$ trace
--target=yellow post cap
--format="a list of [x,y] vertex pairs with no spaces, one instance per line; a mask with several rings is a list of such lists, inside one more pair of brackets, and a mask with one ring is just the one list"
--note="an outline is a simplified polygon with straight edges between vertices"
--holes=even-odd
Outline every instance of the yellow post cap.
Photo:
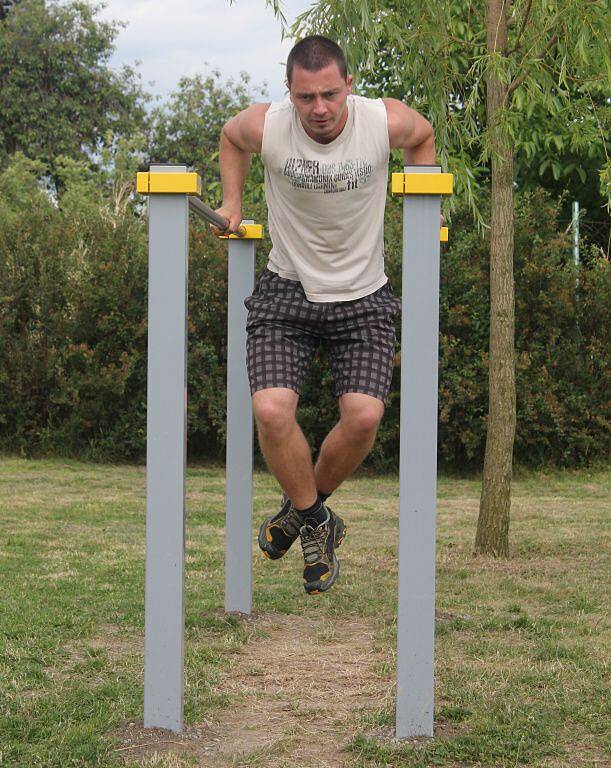
[[137,175],[137,192],[143,194],[184,194],[201,195],[202,187],[201,177],[196,172],[165,173],[145,172],[139,172]]
[[391,184],[392,194],[404,195],[409,194],[430,194],[449,195],[453,193],[453,174],[441,173],[411,173],[407,174],[403,173],[393,173]]
[[241,236],[233,234],[229,235],[220,235],[219,239],[238,239],[242,240],[247,239],[263,239],[263,226],[260,224],[241,224],[241,227],[245,230],[245,234]]

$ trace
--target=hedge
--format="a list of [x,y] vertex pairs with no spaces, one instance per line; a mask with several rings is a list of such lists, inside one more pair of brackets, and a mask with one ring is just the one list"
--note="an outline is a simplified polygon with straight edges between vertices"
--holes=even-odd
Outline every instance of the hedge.
[[[17,155],[0,177],[0,450],[26,456],[56,455],[108,461],[142,461],[145,454],[146,411],[147,241],[145,205],[133,195],[131,180],[107,186],[85,169],[68,164],[62,190],[54,200],[43,188],[44,168]],[[592,249],[581,267],[573,265],[569,238],[557,224],[560,203],[541,190],[516,196],[515,276],[518,413],[515,458],[522,465],[578,466],[606,460],[610,451],[608,407],[609,378],[610,264]],[[467,211],[458,210],[451,223],[451,240],[442,253],[440,308],[439,461],[448,470],[474,469],[481,464],[486,433],[488,316],[488,238],[475,231]],[[193,221],[189,264],[188,445],[190,458],[223,459],[225,440],[226,313],[227,284],[225,244],[210,237],[199,223]],[[315,357],[300,400],[299,421],[315,451],[338,417],[330,372],[321,352]],[[396,467],[399,444],[400,325],[398,320],[398,348],[389,405],[367,465],[378,470]],[[400,296],[401,220],[400,202],[388,199],[386,223],[386,269],[396,294]],[[257,273],[264,267],[270,243],[264,239],[257,253]],[[263,203],[247,215],[265,220]]]

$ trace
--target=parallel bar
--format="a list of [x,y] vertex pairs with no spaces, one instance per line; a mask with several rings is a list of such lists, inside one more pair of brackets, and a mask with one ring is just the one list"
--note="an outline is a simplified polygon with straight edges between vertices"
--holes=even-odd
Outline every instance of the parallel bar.
[[[433,734],[434,677],[435,560],[436,457],[437,439],[437,396],[440,197],[424,194],[404,197],[404,234],[402,280],[402,344],[401,367],[399,535],[396,737],[401,738]],[[440,167],[405,167],[405,173],[440,173]]]
[[[208,222],[212,224],[222,231],[226,230],[229,224],[228,220],[216,212],[198,198],[193,196],[188,196],[189,207]],[[242,236],[247,232],[243,227],[238,228],[238,234]]]
[[253,486],[253,420],[251,399],[246,366],[246,331],[247,311],[243,300],[253,292],[255,268],[255,240],[229,239],[228,292],[228,330],[226,495],[225,611],[250,613],[252,608],[252,520]]
[[[144,727],[158,727],[180,732],[183,724],[185,479],[186,453],[186,412],[188,225],[188,207],[185,195],[160,194],[149,197],[148,373],[147,388],[147,477],[145,631]],[[186,172],[186,165],[151,166],[152,171],[171,173]]]

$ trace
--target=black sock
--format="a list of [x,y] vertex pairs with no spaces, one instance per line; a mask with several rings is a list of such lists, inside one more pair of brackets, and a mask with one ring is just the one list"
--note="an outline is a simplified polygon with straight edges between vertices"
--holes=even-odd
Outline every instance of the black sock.
[[319,524],[325,522],[327,518],[327,512],[320,498],[317,498],[313,505],[305,509],[299,509],[295,508],[304,522],[308,518],[312,519]]
[[318,492],[318,497],[320,501],[324,503],[331,494],[326,494],[319,491]]

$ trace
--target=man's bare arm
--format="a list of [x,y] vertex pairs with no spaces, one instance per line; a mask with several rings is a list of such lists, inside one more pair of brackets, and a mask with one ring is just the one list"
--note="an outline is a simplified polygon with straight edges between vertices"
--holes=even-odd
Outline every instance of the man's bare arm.
[[231,118],[224,126],[221,133],[219,159],[223,199],[222,206],[216,211],[229,220],[229,230],[235,233],[242,219],[242,199],[245,179],[250,165],[251,155],[261,153],[265,114],[270,105],[266,103],[252,105]]
[[403,149],[405,165],[435,165],[435,147],[433,129],[429,121],[416,111],[408,107],[399,100],[385,97],[383,101],[387,109],[388,129],[391,148],[399,148]]
[[[398,100],[385,97],[384,101],[387,111],[390,148],[403,148],[404,161],[405,165],[436,165],[436,155],[433,129],[430,123],[421,115]],[[445,219],[441,216],[440,221],[442,227]]]

